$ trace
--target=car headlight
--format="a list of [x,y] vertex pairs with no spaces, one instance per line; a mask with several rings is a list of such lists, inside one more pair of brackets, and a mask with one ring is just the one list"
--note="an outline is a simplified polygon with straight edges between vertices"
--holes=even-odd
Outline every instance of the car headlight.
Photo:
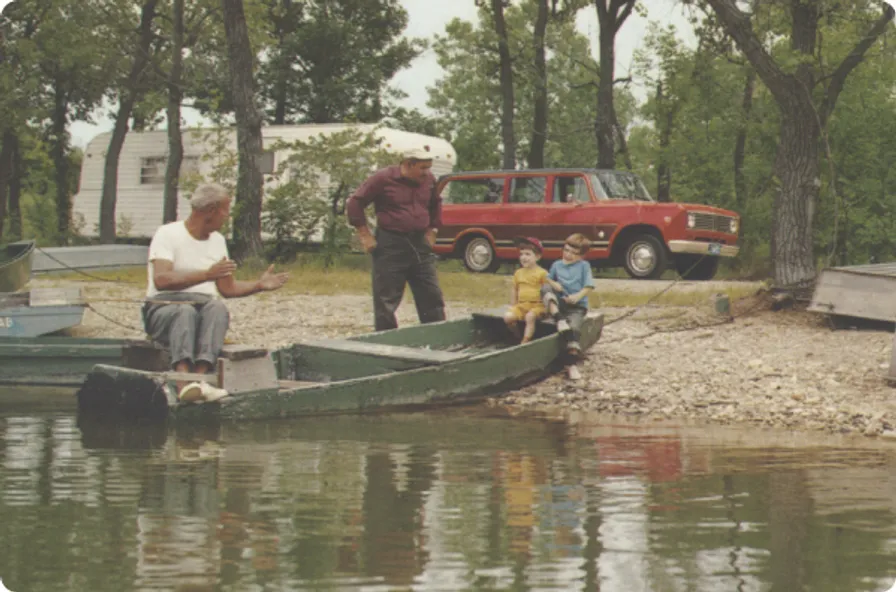
[[691,229],[695,227],[696,225],[696,215],[693,213],[689,213],[687,219],[687,227]]
[[739,225],[739,220],[736,218],[732,218],[730,221],[730,231],[733,235],[738,233]]

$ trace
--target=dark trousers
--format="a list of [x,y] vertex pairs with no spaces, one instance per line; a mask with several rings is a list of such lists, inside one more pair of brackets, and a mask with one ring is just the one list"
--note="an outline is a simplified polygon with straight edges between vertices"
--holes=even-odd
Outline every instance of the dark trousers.
[[393,329],[398,327],[395,313],[401,302],[406,284],[410,285],[420,322],[427,323],[446,320],[443,295],[438,280],[435,263],[436,257],[426,240],[423,232],[399,233],[377,228],[376,234],[377,246],[372,255],[372,283],[375,330],[379,331]]
[[541,291],[543,302],[546,308],[550,311],[550,303],[553,302],[557,304],[560,317],[566,320],[570,327],[571,333],[567,342],[578,345],[581,333],[581,329],[588,312],[587,308],[578,304],[569,304],[562,299],[563,295],[556,292],[547,284],[543,284]]
[[169,348],[172,367],[183,360],[193,364],[202,360],[213,367],[224,344],[225,335],[229,327],[229,311],[223,301],[204,294],[184,292],[163,292],[145,302],[142,310],[145,330],[151,336],[152,340]]

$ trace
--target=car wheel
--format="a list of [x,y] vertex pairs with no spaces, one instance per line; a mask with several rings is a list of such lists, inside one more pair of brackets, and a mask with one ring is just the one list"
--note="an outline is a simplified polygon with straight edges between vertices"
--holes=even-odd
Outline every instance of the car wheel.
[[658,279],[666,269],[668,262],[668,257],[664,246],[655,236],[645,234],[636,237],[628,245],[625,251],[623,265],[630,277],[637,279]]
[[705,281],[713,279],[718,269],[719,262],[719,258],[715,256],[681,255],[676,258],[676,269],[683,279],[699,281]]
[[463,255],[464,266],[470,271],[477,273],[488,273],[496,271],[500,264],[493,247],[488,239],[484,237],[474,237],[465,244]]

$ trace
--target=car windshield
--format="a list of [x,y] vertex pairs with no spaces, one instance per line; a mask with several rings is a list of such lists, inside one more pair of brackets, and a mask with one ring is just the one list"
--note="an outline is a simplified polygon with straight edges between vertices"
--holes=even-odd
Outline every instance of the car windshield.
[[608,199],[629,199],[643,201],[653,201],[646,188],[638,176],[632,173],[617,171],[598,171],[596,174],[597,181],[596,185],[603,188],[603,192]]

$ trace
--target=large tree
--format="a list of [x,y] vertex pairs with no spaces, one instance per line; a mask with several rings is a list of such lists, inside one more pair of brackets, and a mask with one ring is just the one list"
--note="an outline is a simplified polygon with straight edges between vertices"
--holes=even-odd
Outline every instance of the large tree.
[[324,123],[352,120],[374,122],[382,118],[389,93],[389,83],[396,73],[405,68],[419,55],[424,45],[421,41],[402,37],[409,17],[399,0],[263,0],[267,13],[264,20],[272,44],[259,71],[259,92],[265,105],[267,119],[274,124],[299,122]]
[[[820,140],[848,77],[862,61],[894,16],[894,9],[887,4],[874,18],[870,13],[879,3],[860,0],[835,4],[820,0],[782,0],[777,4],[786,10],[790,50],[785,57],[776,59],[755,33],[750,14],[740,10],[735,0],[704,0],[755,69],[757,74],[774,98],[781,113],[779,145],[775,162],[775,174],[779,185],[774,207],[772,245],[775,282],[782,287],[808,286],[816,275],[813,247],[814,220],[821,183],[819,165]],[[819,27],[823,19],[849,18],[847,12],[868,24],[857,23],[865,31],[833,67],[829,68],[820,54]]]
[[597,93],[597,114],[595,122],[595,134],[598,152],[597,167],[611,169],[615,168],[616,146],[616,138],[618,126],[618,120],[614,104],[615,68],[615,40],[616,36],[636,5],[637,0],[594,0],[599,24],[599,50],[600,76]]
[[[101,243],[113,243],[116,236],[116,221],[115,216],[117,196],[119,159],[129,127],[129,121],[136,104],[148,89],[148,79],[151,73],[150,63],[153,57],[152,49],[155,36],[153,28],[158,0],[143,0],[140,9],[139,24],[135,27],[130,26],[131,5],[129,1],[125,5],[111,6],[112,10],[121,9],[123,14],[110,17],[121,18],[123,22],[114,24],[109,28],[113,30],[122,25],[127,33],[121,37],[121,46],[133,48],[133,54],[124,59],[131,62],[127,74],[113,90],[119,100],[113,127],[105,157],[99,221]],[[134,35],[129,34],[131,30],[135,31]]]
[[510,6],[510,0],[477,0],[476,4],[486,10],[491,20],[497,46],[499,79],[500,83],[501,108],[500,113],[502,149],[503,149],[502,168],[511,170],[516,168],[516,161],[517,141],[514,120],[515,116],[516,102],[514,83],[513,60],[510,49],[509,35],[504,10]]
[[242,0],[221,0],[227,45],[232,97],[234,102],[237,131],[238,161],[238,172],[233,220],[234,257],[241,259],[260,257],[262,253],[261,226],[261,213],[263,190],[263,179],[260,167],[260,160],[263,150],[261,127],[261,117],[255,103],[255,87],[254,83],[255,61],[250,42]]

